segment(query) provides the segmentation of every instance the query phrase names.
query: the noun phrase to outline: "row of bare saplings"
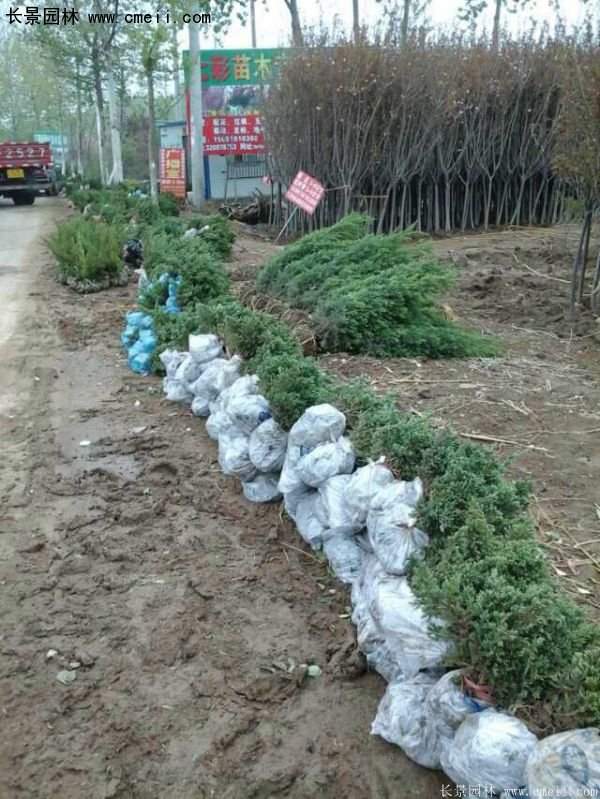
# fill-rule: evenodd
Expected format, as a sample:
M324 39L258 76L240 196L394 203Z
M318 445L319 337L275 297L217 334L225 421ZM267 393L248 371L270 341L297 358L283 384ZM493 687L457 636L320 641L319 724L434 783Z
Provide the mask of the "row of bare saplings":
M377 229L384 232L413 225L422 231L439 232L505 225L552 224L562 217L570 185L552 170L557 136L564 48L559 45L534 46L531 42L507 45L499 54L482 47L448 43L394 50L363 46L305 49L283 64L279 83L271 89L265 108L266 131L276 176L286 183L300 168L316 176L329 188L313 221L302 215L296 219L296 229L334 223L351 209L366 212L375 219ZM274 222L286 216L285 207L276 208Z

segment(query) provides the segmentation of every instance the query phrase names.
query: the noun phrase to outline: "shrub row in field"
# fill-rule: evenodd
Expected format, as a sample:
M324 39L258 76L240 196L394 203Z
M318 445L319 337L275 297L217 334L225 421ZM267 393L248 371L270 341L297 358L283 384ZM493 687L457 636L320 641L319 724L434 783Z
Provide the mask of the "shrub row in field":
M217 333L229 351L243 356L245 371L258 374L260 387L279 423L288 430L308 406L330 401L346 414L350 436L361 464L384 455L398 478L422 477L427 490L419 509L419 524L432 538L422 560L411 563L410 579L413 590L430 615L442 620L454 644L451 665L465 667L473 680L490 686L497 702L511 707L547 729L592 724L600 721L600 635L579 607L563 594L551 573L527 511L529 488L524 483L507 479L503 465L490 450L462 441L451 432L435 430L427 420L399 412L392 397L378 396L361 380L342 384L320 368L316 359L306 358L285 324L264 313L252 312L231 297L217 270L222 268L217 252L225 253L231 245L227 225L214 220L215 238L212 247L196 239L181 239L181 230L162 220L143 229L151 278L167 268L190 276L187 291L182 296L182 313L168 314L156 304L153 310L159 352L169 345L185 350L189 333ZM364 221L354 217L331 233L339 252L365 242ZM279 262L282 269L292 269L294 251L314 260L327 236L324 230L284 251ZM260 278L270 285L280 271L270 264ZM388 237L379 252L382 259L395 256ZM420 274L426 287L431 285L425 270ZM419 266L415 267L414 286L419 284ZM343 280L343 267L337 263L338 277Z
M330 228L318 231L289 246L260 271L257 281L258 289L282 298L295 307L308 311L311 315L321 347L327 351L341 351L385 357L404 356L453 357L494 355L498 348L493 340L463 329L446 319L436 304L441 294L450 288L454 280L454 271L434 258L429 244L409 230L387 236L367 234L368 219L353 213Z

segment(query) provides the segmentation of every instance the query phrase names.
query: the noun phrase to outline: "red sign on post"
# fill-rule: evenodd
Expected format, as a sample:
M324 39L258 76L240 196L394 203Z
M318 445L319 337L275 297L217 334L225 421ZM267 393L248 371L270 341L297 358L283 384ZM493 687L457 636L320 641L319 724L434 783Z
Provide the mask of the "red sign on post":
M241 116L225 115L206 116L203 121L204 155L259 154L265 153L265 139L261 120L259 114L249 114Z
M299 171L291 184L285 194L285 198L306 212L312 215L322 198L325 192L325 188L320 182L303 171Z
M185 151L181 148L161 148L160 153L160 189L161 193L170 193L177 197L186 198L185 157Z

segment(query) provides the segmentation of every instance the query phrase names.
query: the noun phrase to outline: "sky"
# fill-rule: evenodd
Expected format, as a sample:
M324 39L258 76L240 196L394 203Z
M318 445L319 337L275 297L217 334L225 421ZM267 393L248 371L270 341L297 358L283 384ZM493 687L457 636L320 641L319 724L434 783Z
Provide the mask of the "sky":
M256 0L257 47L274 47L288 44L290 32L289 14L283 0L266 0L266 4ZM352 0L298 0L303 27L332 26L336 17L349 32L352 25ZM524 11L514 14L505 13L504 18L512 33L517 33L520 27L528 27L532 17L538 23L555 20L555 12L551 10L549 0L532 0ZM433 25L451 29L456 24L457 16L462 0L431 0L427 14ZM221 39L220 46L228 48L251 47L250 28L236 23ZM374 0L359 0L361 21L372 27L382 15L382 4ZM583 3L579 0L560 0L561 12L569 25L581 23L583 17ZM480 24L491 28L493 13L491 8L481 16ZM214 48L214 36L210 32L203 36L202 45L206 48Z

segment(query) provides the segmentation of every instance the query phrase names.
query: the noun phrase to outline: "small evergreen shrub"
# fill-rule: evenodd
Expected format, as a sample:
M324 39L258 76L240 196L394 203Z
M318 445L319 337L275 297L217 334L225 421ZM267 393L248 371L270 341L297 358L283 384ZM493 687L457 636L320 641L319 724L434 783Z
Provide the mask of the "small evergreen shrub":
M158 207L162 215L165 216L177 217L179 214L179 204L176 197L170 193L163 193L161 192L158 197Z
M70 279L81 281L97 282L118 277L122 271L121 246L121 236L119 228L100 222L91 221L81 217L75 217L59 225L54 233L48 238L48 246L57 260L59 275L63 280Z
M211 251L217 256L224 259L228 258L231 253L233 242L235 238L231 225L226 218L218 214L212 215L197 215L187 220L187 229L194 228L199 231L199 238L207 243Z
M263 360L257 367L260 389L269 402L274 416L282 427L288 430L307 408L313 405L333 401L333 383L317 365L314 359L289 355L274 355Z

